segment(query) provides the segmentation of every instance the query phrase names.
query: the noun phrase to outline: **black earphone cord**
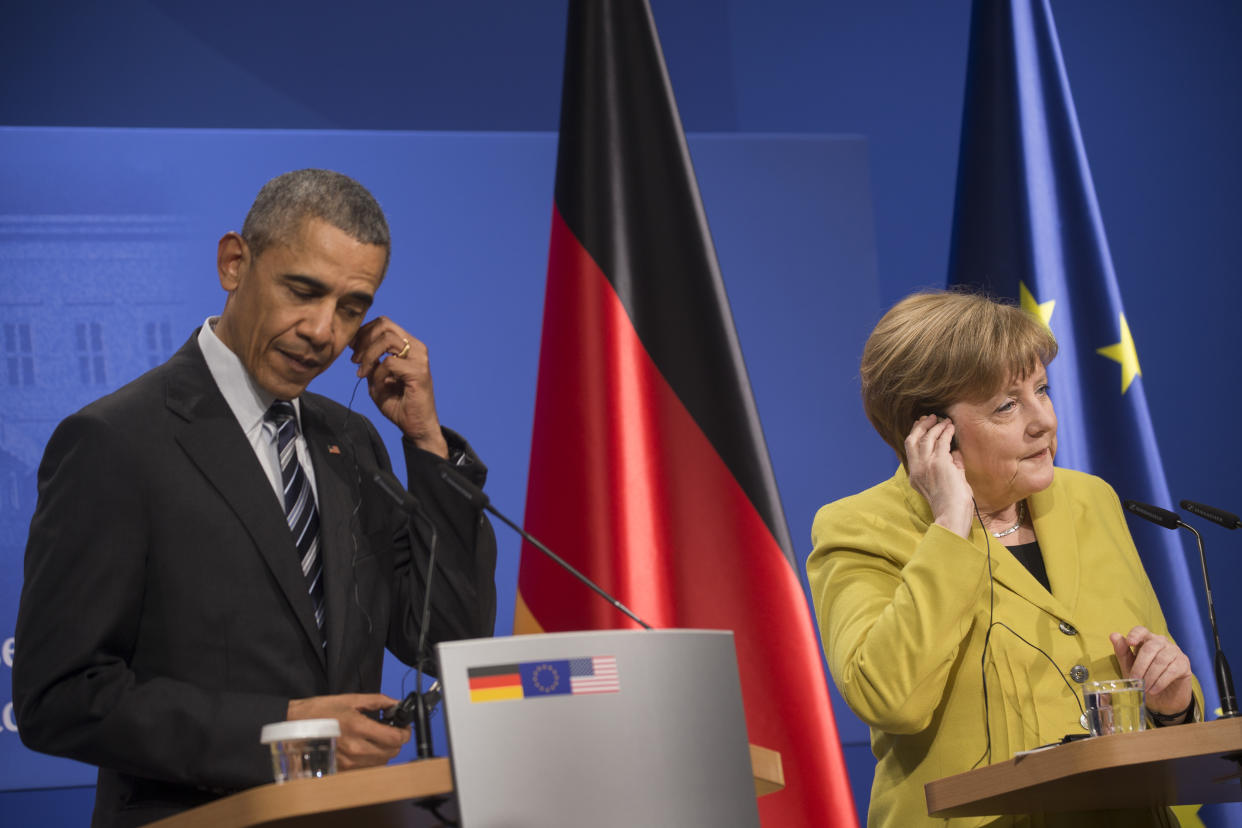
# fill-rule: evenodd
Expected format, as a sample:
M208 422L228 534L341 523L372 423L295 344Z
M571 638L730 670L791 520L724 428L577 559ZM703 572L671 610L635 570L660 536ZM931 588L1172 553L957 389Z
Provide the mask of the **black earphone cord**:
M983 530L986 545L987 567L989 586L989 615L980 662L983 697L985 732L985 748L983 753L970 768L973 770L986 760L991 764L990 716L987 683L986 661L988 647L993 628L999 626L1007 630L1025 644L1044 656L1062 679L1080 709L1080 715L1085 716L1085 710L1077 692L1055 661L1045 650L1030 642L1003 622L994 620L995 586L992 574L992 562L990 546L990 533L984 523L977 503L972 500L976 516Z

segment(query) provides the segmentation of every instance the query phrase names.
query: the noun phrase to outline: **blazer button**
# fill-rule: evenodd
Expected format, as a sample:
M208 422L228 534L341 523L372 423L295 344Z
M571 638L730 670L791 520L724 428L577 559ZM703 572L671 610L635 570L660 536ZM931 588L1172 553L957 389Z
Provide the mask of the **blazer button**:
M1077 634L1077 630L1072 625L1065 621L1061 621L1059 624L1059 630L1064 634L1068 636L1073 636Z
M1085 682L1089 675L1087 668L1082 665L1074 665L1069 672L1070 677L1076 682L1081 683Z

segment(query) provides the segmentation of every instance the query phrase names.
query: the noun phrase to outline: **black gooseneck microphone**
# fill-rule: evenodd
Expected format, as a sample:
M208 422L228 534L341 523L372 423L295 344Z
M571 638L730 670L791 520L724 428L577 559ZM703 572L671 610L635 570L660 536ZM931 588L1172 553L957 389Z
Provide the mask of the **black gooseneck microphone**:
M1181 508L1196 515L1218 524L1228 529L1237 529L1242 527L1242 519L1232 513L1189 500L1180 500Z
M1203 543L1200 533L1191 526L1182 521L1175 513L1152 505L1126 499L1123 504L1128 511L1151 522L1169 529L1185 528L1193 533L1197 541L1204 582L1210 621L1214 637L1215 649L1214 663L1216 679L1221 700L1222 718L1237 717L1239 713L1230 669L1221 646Z
M414 530L409 522L411 516L419 516L428 526L431 534L427 573L415 666L417 687L389 711L384 711L383 721L392 726L402 728L414 725L417 757L421 759L433 757L430 716L441 695L437 679L425 694L421 691L423 667L427 660L426 649L426 632L430 622L431 587L438 541L438 535L435 523L428 518L420 503L397 479L393 474L361 461L351 439L351 453L354 459L355 472L361 483L361 473L365 471L369 479L405 514L407 527L413 543ZM359 377L350 396L342 426L343 431L353 413L352 406L358 389L365 380ZM360 506L360 502L355 504L355 513ZM359 606L365 617L365 609ZM357 598L355 581L355 604Z
M394 475L379 468L372 468L360 463L360 467L381 490L408 516L420 516L430 528L431 538L418 641L417 645L416 686L388 715L385 721L396 727L414 726L417 758L422 759L430 758L434 755L430 724L430 713L440 695L437 682L425 693L421 691L423 666L427 659L426 635L430 620L431 588L434 572L438 538L435 524L424 514L419 501L402 486ZM413 535L412 527L408 530Z
M477 508L485 509L515 531L523 538L584 584L594 591L615 608L646 629L652 629L649 625L623 604L570 564L554 553L550 549L492 506L489 497L478 487L447 463L441 463L438 467L439 476L451 488Z

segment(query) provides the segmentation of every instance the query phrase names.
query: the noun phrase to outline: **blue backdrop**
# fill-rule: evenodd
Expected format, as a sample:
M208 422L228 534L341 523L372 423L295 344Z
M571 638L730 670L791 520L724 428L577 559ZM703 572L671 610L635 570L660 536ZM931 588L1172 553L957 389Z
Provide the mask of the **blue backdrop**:
M467 435L492 469L488 489L497 507L517 517L523 513L557 138L552 133L476 134L0 128L0 182L7 218L0 227L1 331L16 331L0 420L13 497L0 525L0 631L12 638L26 528L35 500L34 477L42 445L60 418L165 359L224 299L214 271L215 241L224 231L238 227L258 185L287 168L325 165L367 182L388 214L395 242L390 269L373 310L396 318L430 346L440 418ZM892 463L879 441L833 439L865 432L855 381L858 345L880 313L864 141L858 138L747 136L694 137L690 145L788 513L807 516L839 487L859 489ZM6 677L1 690L9 725L0 736L0 786L11 790L91 783L92 768L30 753L15 738ZM502 532L497 633L511 632L518 543ZM356 381L344 360L315 382L317 390L346 402ZM385 677L386 692L399 696L407 671L391 659ZM858 745L866 733L838 701L844 736ZM400 437L394 427L380 419L381 431L394 449ZM821 274L841 274L852 286L843 293ZM363 389L355 403L366 413L374 410ZM829 488L822 469L841 465Z

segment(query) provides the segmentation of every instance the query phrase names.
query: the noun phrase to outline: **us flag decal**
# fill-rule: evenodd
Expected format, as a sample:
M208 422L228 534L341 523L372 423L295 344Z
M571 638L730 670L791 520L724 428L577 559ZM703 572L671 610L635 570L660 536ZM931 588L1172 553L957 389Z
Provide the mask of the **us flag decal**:
M599 656L590 658L570 659L570 683L573 694L604 693L619 693L619 677L615 656Z

